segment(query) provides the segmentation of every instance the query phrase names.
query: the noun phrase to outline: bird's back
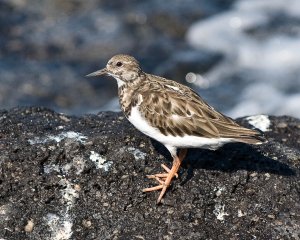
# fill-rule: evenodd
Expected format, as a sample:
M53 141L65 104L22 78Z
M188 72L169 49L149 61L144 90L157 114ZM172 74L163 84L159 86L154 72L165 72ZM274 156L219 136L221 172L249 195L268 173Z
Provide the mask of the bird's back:
M198 94L188 87L171 80L160 77L154 75L146 74L147 78L140 84L139 88L134 92L133 102L140 102L139 108L142 114L150 124L161 131L165 135L180 136L189 135L210 138L229 138L241 142L252 144L259 144L265 141L260 132L240 126L232 119L217 111L206 103Z

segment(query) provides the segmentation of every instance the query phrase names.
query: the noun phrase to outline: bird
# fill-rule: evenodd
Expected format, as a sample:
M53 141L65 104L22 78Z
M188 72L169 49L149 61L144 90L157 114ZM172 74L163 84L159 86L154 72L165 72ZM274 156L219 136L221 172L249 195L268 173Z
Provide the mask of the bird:
M170 153L173 159L173 163L171 169L162 163L161 166L165 172L146 176L158 182L157 186L146 188L142 192L148 192L161 190L157 200L157 204L161 202L174 177L178 178L178 171L182 162L186 156L188 148L197 148L215 150L227 143L238 142L249 144L261 144L267 142L262 133L254 129L249 129L241 126L232 119L217 111L202 99L195 91L188 87L175 81L158 76L146 73L142 69L139 62L132 56L123 54L119 54L112 57L107 63L106 67L86 75L88 77L96 77L104 75L110 76L117 80L119 101L121 109L126 117L137 129L151 138L163 144Z

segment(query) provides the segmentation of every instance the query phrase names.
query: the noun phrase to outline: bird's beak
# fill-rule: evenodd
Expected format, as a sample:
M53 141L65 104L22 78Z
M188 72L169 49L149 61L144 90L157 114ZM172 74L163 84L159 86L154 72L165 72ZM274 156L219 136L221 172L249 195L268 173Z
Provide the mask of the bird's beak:
M92 77L104 75L109 73L108 72L106 68L103 68L103 69L93 72L85 76L88 77Z

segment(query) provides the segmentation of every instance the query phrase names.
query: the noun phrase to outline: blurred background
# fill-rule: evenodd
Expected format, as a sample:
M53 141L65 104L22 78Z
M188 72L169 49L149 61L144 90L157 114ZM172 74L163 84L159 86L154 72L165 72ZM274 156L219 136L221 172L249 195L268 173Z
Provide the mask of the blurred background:
M217 109L233 117L257 114L289 115L300 117L300 0L274 0L270 1L252 0L156 0L142 1L134 0L63 0L0 0L0 109L7 109L18 106L45 106L60 112L77 115L105 110L119 111L116 80L102 78L88 79L83 76L105 66L108 59L115 54L124 53L133 55L140 61L144 71L169 78L188 85L197 91L203 98Z

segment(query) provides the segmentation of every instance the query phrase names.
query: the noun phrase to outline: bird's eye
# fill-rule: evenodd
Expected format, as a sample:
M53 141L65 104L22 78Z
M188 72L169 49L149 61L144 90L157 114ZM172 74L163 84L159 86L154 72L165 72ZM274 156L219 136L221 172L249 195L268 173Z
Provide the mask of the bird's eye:
M117 67L121 67L123 65L122 62L117 62L116 65Z

